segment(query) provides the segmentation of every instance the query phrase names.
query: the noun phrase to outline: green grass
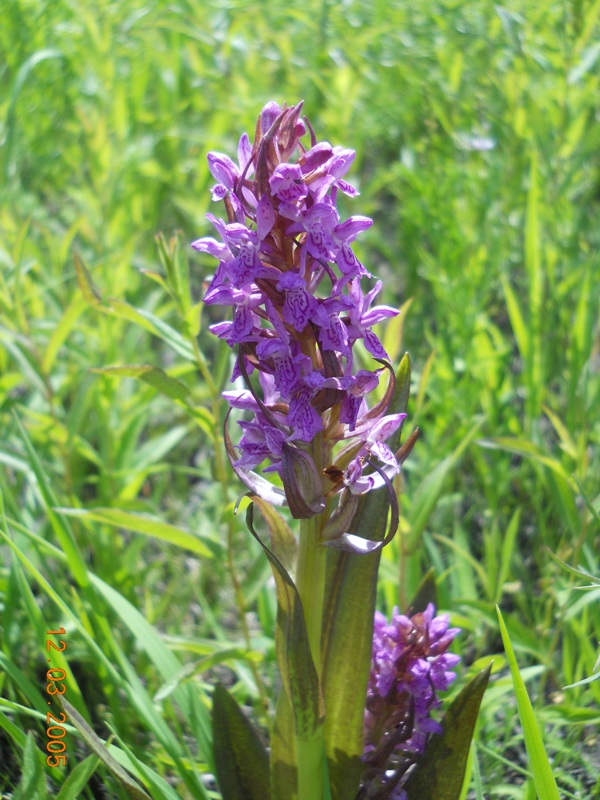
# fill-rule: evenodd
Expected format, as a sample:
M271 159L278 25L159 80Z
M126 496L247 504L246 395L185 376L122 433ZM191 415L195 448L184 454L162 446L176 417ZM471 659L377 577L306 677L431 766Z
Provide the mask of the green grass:
M65 696L154 798L218 797L205 774L213 772L209 713L212 685L222 679L264 725L266 700L277 681L273 642L274 600L267 561L232 509L241 489L225 462L220 433L230 357L205 330L213 317L198 304L211 263L188 253L187 242L207 233L211 181L205 158L211 148L234 154L240 131L250 130L265 100L296 102L300 97L319 137L357 149L353 172L362 194L345 211L374 217L360 256L385 282L388 303L413 302L387 342L396 360L409 349L415 377L408 417L424 432L405 467L401 533L384 554L380 586L381 610L407 603L430 564L437 570L440 604L465 631L460 639L465 679L495 656L494 676L482 706L468 797L531 799L536 796L495 609L499 604L562 796L586 799L597 793L600 680L565 689L593 674L600 635L599 589L580 591L583 580L561 568L548 553L599 576L600 486L599 172L597 111L600 3L577 0L562 3L388 2L136 2L14 0L3 7L0 34L0 491L3 500L0 589L0 789L23 797L94 796L126 797L125 790L71 728L67 735L68 769L45 767L46 629L66 628Z

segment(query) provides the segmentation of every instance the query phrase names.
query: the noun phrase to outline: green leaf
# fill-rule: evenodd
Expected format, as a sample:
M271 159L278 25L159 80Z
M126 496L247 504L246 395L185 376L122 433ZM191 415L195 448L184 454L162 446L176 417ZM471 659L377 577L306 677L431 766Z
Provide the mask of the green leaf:
M7 734L8 734L15 744L22 748L24 748L26 744L26 737L22 730L13 723L11 719L2 711L0 711L0 728ZM5 744L6 749L8 750L8 746Z
M19 418L14 414L15 420L26 449L31 467L36 477L39 493L45 506L49 520L62 548L68 559L70 569L80 586L85 587L90 583L86 565L72 530L68 524L56 512L57 500L52 490L50 481L35 448Z
M569 684L563 687L563 689L569 689L590 684L600 679L600 672L596 672L590 676L574 683L573 684Z
M584 489L582 484L575 474L573 477L580 492L585 505L588 510L596 522L600 523L600 515L594 506L591 499L587 494Z
M257 496L253 496L252 500L260 512L268 527L270 538L270 549L289 573L293 573L295 566L297 555L298 545L296 539L284 518L276 510L272 505Z
M327 568L323 620L322 684L326 711L324 730L325 745L333 800L354 800L362 770L364 699L366 695L370 666L378 571L381 551L363 555L329 549L327 555ZM363 499L350 529L379 542L384 538L387 525L389 503L386 492L372 492ZM405 354L396 373L395 393L390 404L389 413L406 412L409 395L411 370L409 357ZM389 442L395 451L400 445L400 431Z
M89 780L96 770L101 760L95 755L91 755L76 766L69 776L66 782L64 783L55 800L78 800Z
M408 353L405 353L399 365L395 375L395 393L390 404L389 413L407 413L411 384L411 362ZM400 432L397 432L390 440L390 445L394 450L399 446L400 440Z
M172 786L149 766L135 756L123 741L119 739L119 747L112 744L108 744L109 751L120 764L131 772L144 779L152 795L153 800L181 800L181 794L176 793ZM192 789L191 797L200 800L209 800L208 793L200 782L200 793ZM115 733L111 726L111 732Z
M481 418L475 423L452 453L441 461L425 478L416 491L411 503L410 516L410 524L411 528L406 547L409 552L416 546L428 522L430 516L441 494L445 480L450 472L456 465L469 445L475 437L483 421Z
M382 343L390 358L391 364L396 363L402 346L404 324L409 310L413 302L414 298L410 298L403 303L399 310L400 313L394 318L388 320L385 326Z
M213 696L213 737L214 755L218 782L224 800L270 800L269 760L268 755L255 730L231 694L222 685L216 685Z
M544 746L533 708L524 682L519 670L518 665L505 623L500 610L498 606L496 607L501 634L512 677L519 716L523 730L523 734L538 797L544 800L560 800L558 790Z
M249 530L263 548L271 565L276 585L277 604L276 652L284 688L290 700L294 713L295 727L298 738L306 740L311 738L322 723L324 715L323 701L317 673L310 648L303 607L297 588L281 562L269 548L262 542L253 525L253 502L246 511L246 519Z
M459 800L462 791L470 748L481 701L489 680L491 665L475 676L461 691L448 708L442 722L443 733L432 736L423 757L407 782L405 788L409 800Z
M109 752L105 744L73 706L62 696L60 701L69 720L77 730L88 746L122 784L132 800L152 800L149 796L130 776Z
M581 566L575 568L569 565L557 557L552 551L548 551L552 559L564 569L577 578L587 580L592 584L600 585L600 578L594 575Z
M169 286L177 300L184 315L188 310L190 306L189 267L187 260L182 253L180 245L180 238L176 236L167 241L162 233L156 237L160 258L166 272Z
M117 508L100 508L89 509L59 508L55 510L65 515L102 523L115 527L121 528L151 536L179 547L209 558L213 556L212 551L194 534L172 525L150 517L123 511Z
M16 128L16 108L19 97L27 81L33 70L39 63L52 59L61 59L66 58L61 51L54 48L46 48L35 52L26 59L19 68L11 87L10 98L6 115L4 149L4 174L6 178L10 178L12 165L12 151Z
M92 576L92 580L107 601L115 611L123 624L127 626L136 639L140 647L144 649L164 681L169 681L182 670L182 663L166 645L157 631L128 600L106 583L96 576ZM198 688L187 685L180 685L174 690L173 695L194 734L202 756L208 763L210 769L212 769L212 748L209 713L203 700L202 693ZM156 715L156 709L152 707L157 723L164 725L161 715Z
M219 649L196 662L186 663L180 671L160 687L154 696L154 702L159 703L166 699L183 683L195 676L203 673L219 664L231 661L250 661L258 662L262 660L263 656L259 651L233 646Z
M297 755L296 742L294 734L294 720L293 711L288 696L284 691L280 691L277 699L275 717L271 735L271 785L274 800L286 800L296 797L298 788L297 769Z
M94 283L88 270L82 259L75 253L74 260L76 276L78 285L83 296L89 305L97 308L102 305L102 297L99 290Z
M322 681L326 712L324 735L331 782L332 797L336 800L351 800L355 795L362 770L364 698L366 694L370 665L378 570L381 554L380 550L368 555L359 555L331 549L327 555L327 571L323 626L323 666ZM386 496L369 495L356 516L354 526L363 530L367 523L374 541L383 539L387 521Z
M108 304L108 313L112 313L124 319L137 323L170 345L177 353L190 362L195 363L196 359L192 346L177 330L150 312L140 308L136 308L121 300L109 299Z
M81 314L87 306L85 301L80 296L75 296L61 318L48 341L42 362L42 369L45 374L50 374L56 358L57 354L72 330L75 326Z
M134 378L142 380L156 389L164 395L174 400L186 403L190 395L188 387L180 381L171 377L161 369L148 365L125 365L123 366L113 366L101 368L95 368L91 370L92 372L109 375Z
M437 589L435 569L431 567L424 576L419 585L412 601L406 611L406 616L411 616L417 613L424 612L430 602L437 607Z
M529 357L530 347L530 341L528 329L515 293L507 278L502 275L501 280L506 302L509 317L517 345L522 358L526 361Z
M569 487L575 491L576 484L572 478L567 472L559 460L546 454L544 450L529 440L524 438L502 437L494 437L496 438L478 440L477 444L488 449L497 449L516 454L526 458L529 458L547 467L555 473L567 483Z
M31 731L28 735L23 755L22 776L21 780L13 796L13 800L46 800L47 796L44 771L42 765L41 759L42 753L37 749Z
M515 551L515 542L519 527L521 512L520 505L515 511L509 522L504 536L502 542L500 565L497 579L496 592L496 600L499 601L503 593L506 580L509 573L511 560Z

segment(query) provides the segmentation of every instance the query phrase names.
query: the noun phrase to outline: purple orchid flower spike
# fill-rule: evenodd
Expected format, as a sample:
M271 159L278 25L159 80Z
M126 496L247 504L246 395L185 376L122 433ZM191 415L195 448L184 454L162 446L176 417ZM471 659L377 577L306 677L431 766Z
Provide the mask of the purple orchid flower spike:
M232 308L232 320L211 325L211 331L239 353L233 379L243 379L247 387L241 392L224 394L233 408L240 409L245 417L238 422L243 434L237 444L227 448L234 469L251 491L256 491L255 469L279 473L292 515L301 518L321 513L328 498L345 489L358 496L387 483L400 467L386 441L402 423L404 415L385 416L386 408L369 408L368 395L379 385L380 364L372 370L355 369L353 347L361 339L367 351L377 359L389 358L372 326L400 312L388 306L371 306L382 282L363 292L361 281L370 277L351 246L373 221L358 215L341 221L336 202L338 190L352 197L358 193L344 178L354 159L354 151L317 141L310 125L300 119L301 103L289 109L271 102L261 111L253 144L244 133L238 148L238 165L225 154L209 153L209 168L217 183L212 189L213 199L225 201L227 221L208 215L220 239L205 237L194 242L192 247L219 260L203 302ZM308 126L313 140L308 150L301 141ZM332 483L331 472L343 477ZM341 462L335 464L341 447Z
M402 614L394 607L391 623L378 611L375 616L372 657L364 722L364 761L363 789L368 786L371 792L360 796L370 797L385 787L391 792L380 795L399 799L405 796L402 786L410 768L423 754L431 735L441 732L441 726L431 715L441 704L437 693L447 689L456 678L454 670L461 658L447 651L460 629L450 628L448 614L436 616L434 606L430 603L425 610L409 617Z

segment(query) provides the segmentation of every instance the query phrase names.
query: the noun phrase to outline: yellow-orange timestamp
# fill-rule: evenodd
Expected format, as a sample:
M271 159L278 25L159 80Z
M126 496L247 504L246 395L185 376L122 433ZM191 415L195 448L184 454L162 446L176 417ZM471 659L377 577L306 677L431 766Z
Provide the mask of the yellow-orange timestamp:
M47 712L46 725L47 742L46 749L49 754L46 760L48 766L55 767L67 764L66 745L63 740L66 734L64 724L68 717L61 710L60 715L63 719L58 719L53 713ZM64 669L50 667L46 673L47 683L46 692L51 697L65 694L66 686L62 682L66 675ZM64 640L59 640L59 646L51 639L46 639L46 650L50 655L53 650L60 652L66 651L67 645ZM46 631L47 636L57 636L66 634L65 628ZM52 658L48 658L48 663L52 664ZM52 704L50 699L48 705Z

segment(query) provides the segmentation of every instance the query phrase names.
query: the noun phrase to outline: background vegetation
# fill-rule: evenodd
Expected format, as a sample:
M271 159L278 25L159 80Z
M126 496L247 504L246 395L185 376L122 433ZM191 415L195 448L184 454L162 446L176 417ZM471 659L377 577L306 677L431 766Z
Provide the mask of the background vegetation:
M65 626L66 696L155 798L214 798L209 719L211 686L220 678L265 722L265 698L276 681L273 642L274 601L266 560L231 509L241 489L224 463L220 433L229 357L207 333L199 302L211 263L189 252L187 242L207 233L211 185L205 154L213 149L234 154L240 131L249 130L266 100L294 103L300 98L320 138L358 150L352 176L362 193L346 210L375 218L360 255L385 284L386 302L404 304L405 313L385 336L396 360L407 348L415 370L409 422L424 432L404 471L402 532L383 557L380 609L405 605L430 564L437 570L440 605L461 628L462 682L493 657L495 678L485 700L474 748L469 798L534 798L494 606L500 604L564 798L600 796L599 681L564 689L593 674L600 634L600 589L581 592L582 581L556 564L549 553L599 575L600 434L599 232L600 228L598 0L496 5L478 0L223 2L215 0L56 0L4 0L0 30L0 522L0 790L15 798L125 798L125 792L69 728L67 770L45 767L46 630ZM162 368L177 384L155 371L93 370L135 364Z

